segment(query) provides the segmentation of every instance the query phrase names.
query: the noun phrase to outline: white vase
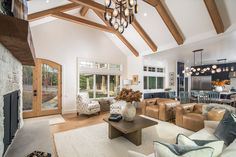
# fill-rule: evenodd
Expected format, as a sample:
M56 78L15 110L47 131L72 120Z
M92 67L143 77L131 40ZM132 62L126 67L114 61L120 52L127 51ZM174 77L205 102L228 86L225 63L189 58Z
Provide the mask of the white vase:
M136 115L136 109L132 103L131 102L127 102L125 108L123 110L122 115L125 121L133 121Z
M224 91L223 90L223 87L221 86L216 86L215 89L215 91L220 92Z

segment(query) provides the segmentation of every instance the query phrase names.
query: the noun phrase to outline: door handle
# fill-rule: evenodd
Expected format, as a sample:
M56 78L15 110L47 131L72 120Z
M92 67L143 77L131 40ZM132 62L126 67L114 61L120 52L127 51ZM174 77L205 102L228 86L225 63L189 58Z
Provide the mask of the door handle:
M37 90L34 90L33 93L34 96L37 96Z

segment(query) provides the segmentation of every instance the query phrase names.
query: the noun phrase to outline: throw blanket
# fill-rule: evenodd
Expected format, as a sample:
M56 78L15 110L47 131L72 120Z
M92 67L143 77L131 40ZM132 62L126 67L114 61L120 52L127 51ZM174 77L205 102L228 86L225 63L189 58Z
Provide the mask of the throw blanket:
M202 109L202 113L205 117L206 116L208 112L212 109L225 109L231 112L232 113L236 114L236 109L234 107L227 105L222 104L210 103L212 104L207 104L203 105Z

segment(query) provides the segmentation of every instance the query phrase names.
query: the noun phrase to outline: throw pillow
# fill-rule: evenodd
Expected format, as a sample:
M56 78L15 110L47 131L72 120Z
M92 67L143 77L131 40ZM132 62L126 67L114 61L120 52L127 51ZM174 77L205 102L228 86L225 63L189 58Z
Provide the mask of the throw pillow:
M236 137L236 118L235 118L236 116L232 113L230 113L227 109L226 111L223 118L220 122L214 133L215 136L220 139L224 141L225 145L227 145L227 147L230 143L234 142L233 141Z
M169 144L158 142L154 142L154 150L155 156L160 157L212 157L212 156L214 149L210 147L196 146L176 145L178 144Z
M176 143L179 145L197 146L203 146L210 147L214 149L212 157L216 157L220 155L223 149L224 145L224 141L214 140L193 140L182 134L178 134L177 138L176 139Z
M227 148L223 150L223 151L219 157L234 157L236 153L236 138Z

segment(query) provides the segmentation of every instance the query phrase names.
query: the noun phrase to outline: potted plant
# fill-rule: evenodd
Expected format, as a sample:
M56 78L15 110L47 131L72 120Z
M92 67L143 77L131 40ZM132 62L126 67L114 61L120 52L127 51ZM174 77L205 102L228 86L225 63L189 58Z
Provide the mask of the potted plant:
M140 102L141 96L142 98L142 93L139 91L134 91L131 89L127 89L123 88L122 90L115 99L119 101L121 100L126 101L126 105L122 112L122 113L124 120L129 121L133 121L136 115L136 109L134 105L134 102Z
M215 91L220 92L222 92L225 86L225 85L229 85L230 84L230 80L223 80L219 81L221 80L215 80L217 81L212 81L212 85L215 87Z

